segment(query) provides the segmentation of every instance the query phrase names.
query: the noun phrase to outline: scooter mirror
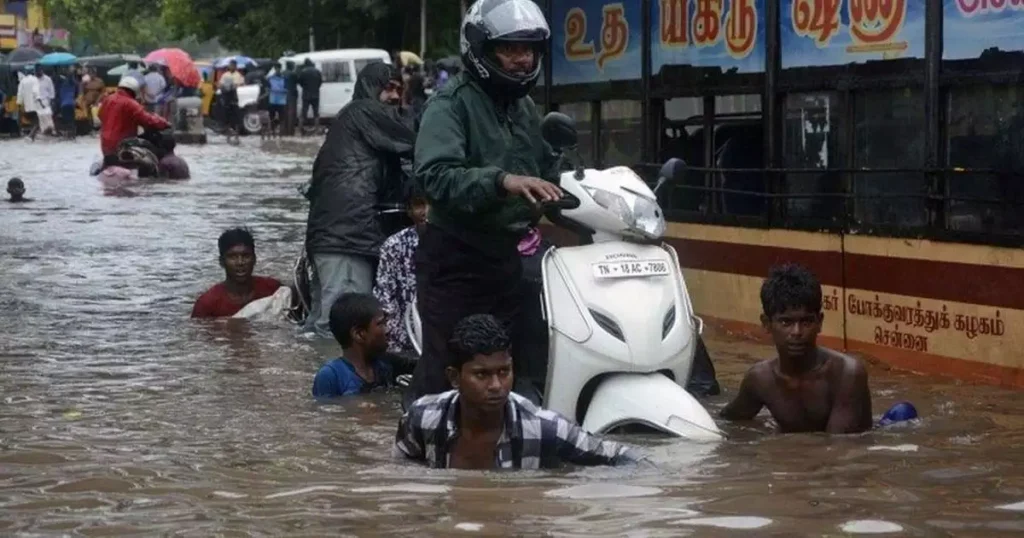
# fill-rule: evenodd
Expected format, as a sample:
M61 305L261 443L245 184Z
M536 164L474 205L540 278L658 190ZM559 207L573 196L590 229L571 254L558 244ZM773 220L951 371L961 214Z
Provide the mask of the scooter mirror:
M578 142L578 133L573 119L563 113L557 112L550 112L543 119L541 125L542 135L543 139L557 151L561 151L575 147Z
M685 173L688 165L681 158L670 158L661 168L659 174L659 178L666 180L681 178Z

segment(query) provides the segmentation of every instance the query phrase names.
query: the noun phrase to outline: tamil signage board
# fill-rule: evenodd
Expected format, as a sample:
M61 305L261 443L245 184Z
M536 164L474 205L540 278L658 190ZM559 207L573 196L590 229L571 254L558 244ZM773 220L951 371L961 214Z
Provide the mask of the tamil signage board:
M0 49L9 50L17 47L17 16L9 14L0 14Z
M948 60L971 59L978 58L987 50L995 49L1005 52L1020 51L1024 50L1024 0L944 0L943 58Z
M925 2L921 0L781 0L781 59L783 68L837 65L885 60L923 58L925 54Z
M580 0L552 0L552 11L550 24L552 32L552 85L558 85L639 79L641 75L641 0L625 0L618 2L608 2Z
M719 67L724 71L749 72L763 72L765 67L765 0L651 0L651 51L652 73L657 75L663 66Z

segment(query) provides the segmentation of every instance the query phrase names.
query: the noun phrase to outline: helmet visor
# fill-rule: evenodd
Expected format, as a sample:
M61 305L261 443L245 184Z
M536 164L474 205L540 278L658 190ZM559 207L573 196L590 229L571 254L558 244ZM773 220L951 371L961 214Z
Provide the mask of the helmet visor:
M481 4L479 15L482 23L488 32L490 39L498 40L502 39L517 40L543 40L548 38L550 34L549 27L541 10L532 0L478 0Z

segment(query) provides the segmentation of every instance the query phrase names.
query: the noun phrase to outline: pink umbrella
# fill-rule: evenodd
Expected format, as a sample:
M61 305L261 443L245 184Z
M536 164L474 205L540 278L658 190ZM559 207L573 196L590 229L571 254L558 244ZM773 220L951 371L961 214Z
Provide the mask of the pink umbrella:
M185 52L179 49L173 48L166 48L154 51L147 55L144 60L148 63L160 63L166 65L169 69L172 76L181 86L192 88L198 87L201 82L199 74L190 56Z

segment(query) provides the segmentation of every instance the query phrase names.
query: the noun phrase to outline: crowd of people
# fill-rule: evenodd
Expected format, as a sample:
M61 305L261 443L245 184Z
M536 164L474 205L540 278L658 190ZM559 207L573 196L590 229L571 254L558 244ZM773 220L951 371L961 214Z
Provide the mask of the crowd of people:
M46 67L37 64L27 66L18 74L19 80L15 104L31 126L28 135L33 140L40 134L74 139L82 126L91 131L93 127L92 110L97 107L107 94L105 81L99 76L95 67L77 64L61 67ZM170 116L170 105L175 98L188 92L176 84L165 65L151 64L144 72L138 62L129 62L125 76L137 81L138 99L148 111L165 118ZM84 111L84 117L78 118L78 110ZM20 123L20 117L15 117L16 122Z
M487 0L511 6L484 12L479 1L468 10L462 32L462 61L471 68L436 86L429 100L413 103L408 96L413 75L389 64L369 64L358 75L353 100L339 112L315 161L307 195L310 205L305 247L313 268L312 303L303 327L307 332L337 340L343 354L327 362L313 375L312 395L320 400L394 388L397 378L412 373L394 443L395 454L438 468L549 468L563 463L616 465L644 460L638 450L592 436L570 419L544 409L511 389L520 366L517 351L530 337L521 328L523 258L536 252L538 203L560 199L558 157L542 139L538 112L528 94L537 79L549 30L543 14L530 0ZM774 340L778 357L755 364L744 378L735 399L719 413L726 420L750 420L766 406L782 432L856 433L872 428L871 398L863 362L816 345L824 317L821 285L812 273L794 264L773 268L761 288L762 324ZM253 276L256 242L247 230L227 230L218 242L225 280L199 297L193 317L229 317L253 301L276 294L284 284L274 279ZM381 226L379 206L404 199L413 224L389 236ZM406 359L413 347L402 320L415 307L422 322L422 351L414 362ZM495 28L513 29L495 35Z
M18 74L19 78L16 100L18 105L33 125L29 134L33 140L39 134L72 138L77 135L76 116L76 108L80 96L85 96L86 100L98 101L101 95L96 89L97 82L102 85L94 70L88 71L81 66L47 69L42 66L37 65L26 68Z

